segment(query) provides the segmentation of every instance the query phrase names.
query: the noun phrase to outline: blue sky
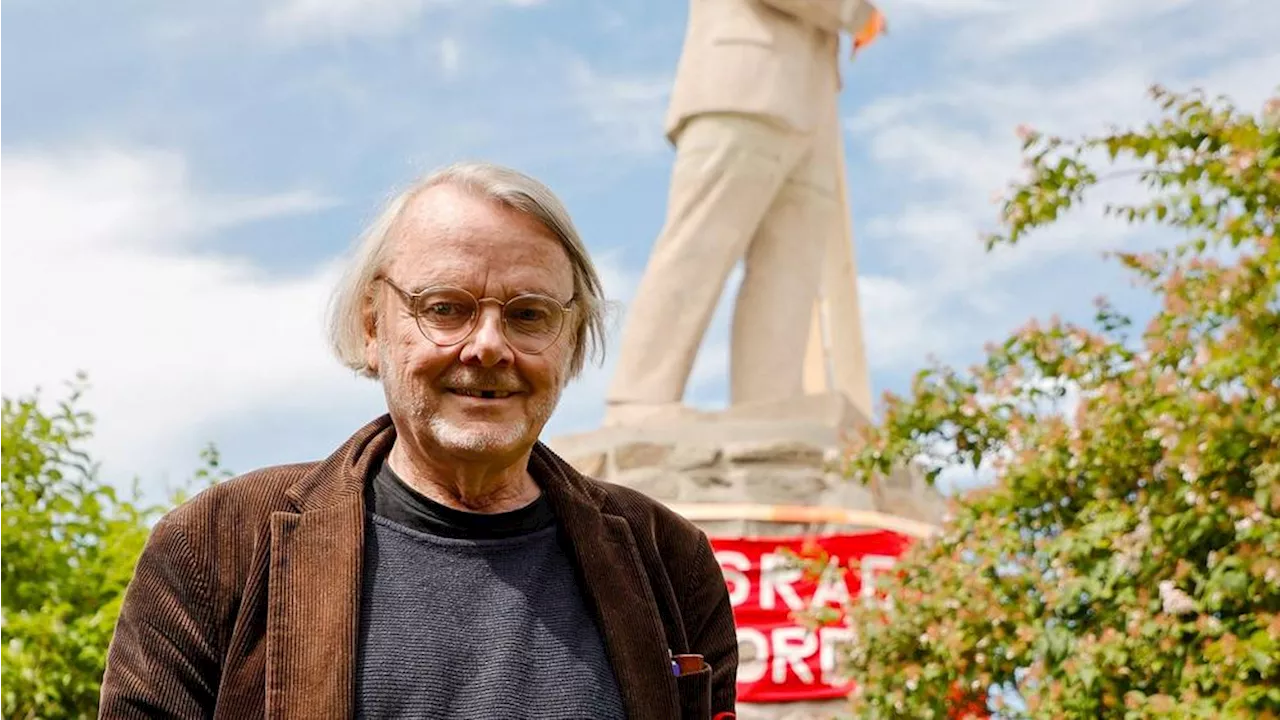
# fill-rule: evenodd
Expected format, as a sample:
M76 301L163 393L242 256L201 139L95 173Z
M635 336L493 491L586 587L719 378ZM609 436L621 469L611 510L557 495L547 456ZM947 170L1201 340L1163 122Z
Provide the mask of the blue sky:
M95 449L109 478L154 489L185 479L204 443L215 442L234 471L323 456L383 408L379 387L338 367L324 344L321 318L343 254L382 200L417 174L457 158L480 158L510 164L547 181L569 206L620 307L615 334L662 219L672 152L662 138L661 120L684 29L686 3L456 0L303 0L89 3L64 0L10 0L3 7L3 393L10 397L41 385L51 395L79 369L91 375L87 406L99 416ZM841 102L862 301L875 392L901 390L930 354L955 365L976 361L983 346L1034 316L1087 317L1094 297L1105 292L1140 312L1141 300L1098 252L1160 240L1083 212L1022 248L985 255L977 237L997 216L991 197L1018 173L1017 124L1073 135L1152 116L1144 89L1156 81L1180 90L1197 84L1255 110L1280 80L1280 4L1270 2L1158 0L885 0L891 32L846 66ZM546 434L588 431L599 423L611 361L571 385ZM686 397L694 405L716 408L724 403L728 304L723 301Z

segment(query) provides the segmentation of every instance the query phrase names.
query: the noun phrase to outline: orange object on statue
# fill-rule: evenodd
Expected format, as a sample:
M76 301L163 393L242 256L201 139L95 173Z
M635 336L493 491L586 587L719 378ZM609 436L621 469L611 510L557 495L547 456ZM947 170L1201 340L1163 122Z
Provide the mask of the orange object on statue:
M871 16L865 24L858 31L853 37L853 50L858 50L870 44L881 34L885 32L886 27L885 16L878 10L874 10Z

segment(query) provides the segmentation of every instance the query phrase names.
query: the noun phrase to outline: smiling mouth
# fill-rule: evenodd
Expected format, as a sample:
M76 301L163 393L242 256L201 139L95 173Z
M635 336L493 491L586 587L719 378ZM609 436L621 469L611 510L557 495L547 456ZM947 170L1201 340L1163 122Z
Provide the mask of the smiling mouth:
M458 388L450 388L449 392L463 396L487 399L504 399L510 397L516 393L511 392L494 390L474 390Z

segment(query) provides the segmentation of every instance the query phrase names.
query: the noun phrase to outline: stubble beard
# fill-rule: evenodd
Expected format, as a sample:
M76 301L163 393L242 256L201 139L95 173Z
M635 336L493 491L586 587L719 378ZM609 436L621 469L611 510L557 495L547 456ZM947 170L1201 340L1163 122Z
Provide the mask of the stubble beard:
M492 423L458 422L442 413L438 402L434 402L424 390L423 385L393 371L384 380L389 401L406 411L415 426L427 429L429 438L446 451L470 454L491 453L511 450L525 440L533 426L543 427L556 406L564 384L563 377L556 379L556 387L542 398L533 401L528 410L520 419L504 423ZM383 346L380 350L382 368L391 368L390 359Z

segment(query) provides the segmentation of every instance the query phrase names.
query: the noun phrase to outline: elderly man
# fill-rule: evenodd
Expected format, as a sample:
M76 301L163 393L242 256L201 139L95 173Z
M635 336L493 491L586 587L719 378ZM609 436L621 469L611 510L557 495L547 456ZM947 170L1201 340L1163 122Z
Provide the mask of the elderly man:
M690 3L688 26L666 117L666 137L676 146L666 218L630 310L608 399L607 426L661 422L688 414L680 404L700 344L731 270L741 260L744 269L733 315L729 383L732 404L767 403L804 395L803 366L813 307L823 281L823 262L850 255L847 247L831 254L834 243L847 243L837 107L840 85L838 53L842 31L852 36L855 49L871 40L883 20L874 6L864 0L696 0Z
M603 324L600 280L564 207L544 185L515 171L484 164L460 164L432 174L394 200L366 233L333 304L331 336L343 363L383 383L388 413L359 430L325 460L262 469L220 484L171 512L157 525L139 561L111 644L102 691L101 717L232 718L726 718L734 712L737 645L727 588L706 537L694 526L643 495L581 476L537 440L568 380L580 371L590 345L600 346Z

